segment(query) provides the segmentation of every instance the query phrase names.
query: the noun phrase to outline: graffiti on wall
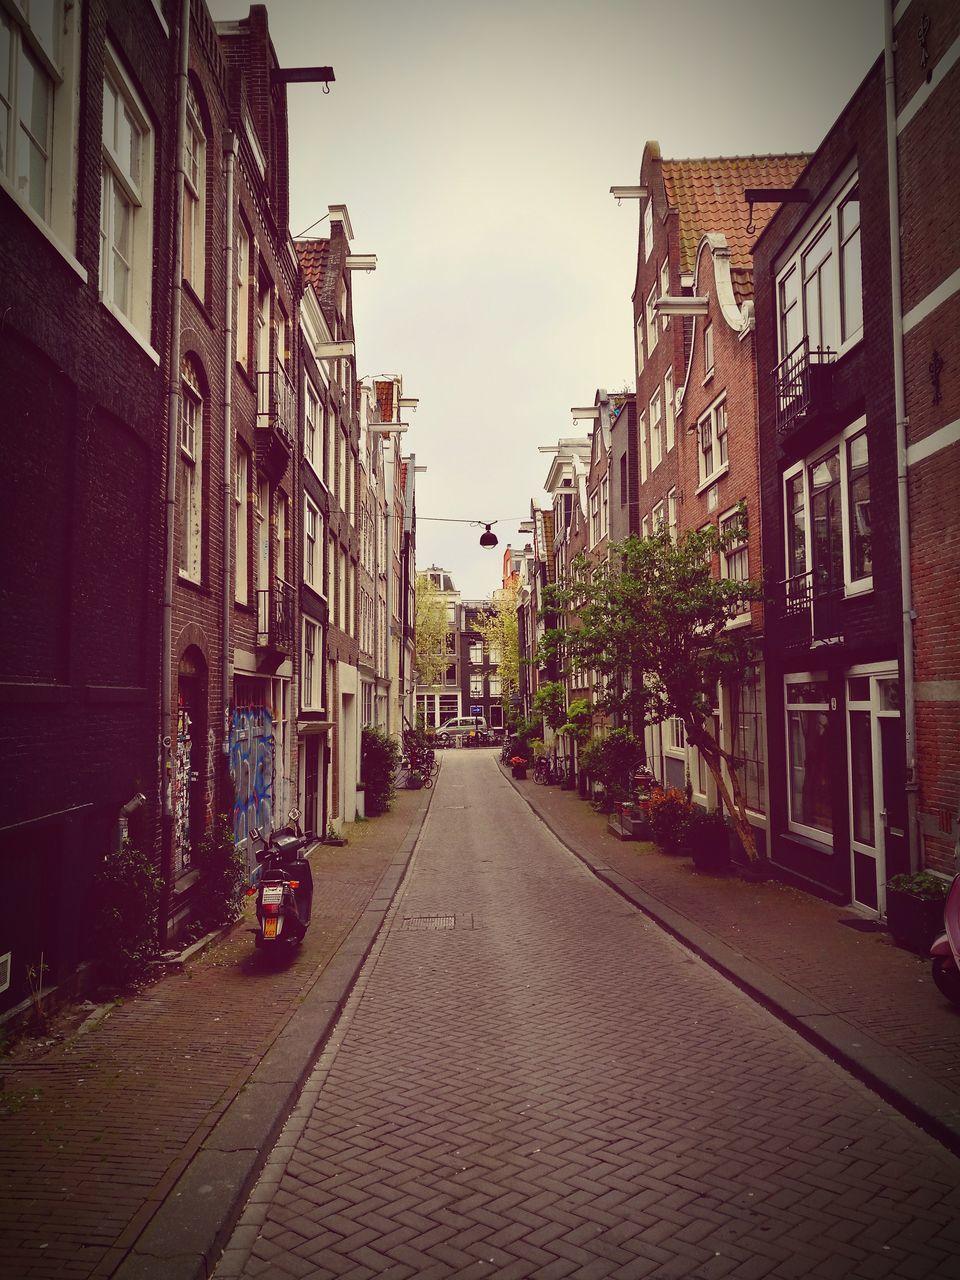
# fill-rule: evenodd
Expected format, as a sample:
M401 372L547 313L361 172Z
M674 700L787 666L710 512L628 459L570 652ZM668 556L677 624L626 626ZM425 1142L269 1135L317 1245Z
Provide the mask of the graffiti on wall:
M234 797L233 810L233 825L235 841L239 844L246 840L252 827L266 834L272 829L275 739L272 712L264 706L236 707L231 718L229 737L229 765Z
M175 876L189 869L191 860L190 854L191 842L190 817L191 785L193 778L191 764L192 747L191 718L187 707L181 702L178 708L177 737L173 794L174 804L174 838Z

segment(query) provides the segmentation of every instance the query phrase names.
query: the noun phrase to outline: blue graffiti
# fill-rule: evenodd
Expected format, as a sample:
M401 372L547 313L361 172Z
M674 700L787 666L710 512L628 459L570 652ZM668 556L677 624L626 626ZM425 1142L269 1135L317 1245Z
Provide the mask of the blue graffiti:
M247 840L250 830L255 827L266 836L272 828L275 743L272 712L264 706L236 708L232 714L229 739L229 768L234 791L233 820L234 838L239 845Z

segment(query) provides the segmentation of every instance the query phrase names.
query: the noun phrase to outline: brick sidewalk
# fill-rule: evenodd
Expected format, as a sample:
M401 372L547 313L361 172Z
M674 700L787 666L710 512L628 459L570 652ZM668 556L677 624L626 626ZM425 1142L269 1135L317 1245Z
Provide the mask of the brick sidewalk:
M876 1085L891 1080L886 1096L936 1132L941 1124L951 1131L937 1134L958 1148L960 1133L960 1014L934 988L927 959L899 948L886 931L862 931L863 918L849 908L840 908L777 881L751 885L735 875L699 875L688 858L664 855L651 843L620 840L607 831L606 819L574 793L525 781L513 785L563 842L621 890L636 889L642 906L703 954L730 972L742 966L757 976L757 990L775 992L765 1003L778 1005L777 985L787 996L782 1003L807 1012L789 1020L816 1042L820 1028L829 1031L839 1057L856 1069L858 1056L864 1057L862 1075ZM753 985L749 972L744 985Z
M96 1028L31 1060L3 1060L0 1100L0 1274L26 1280L111 1275L204 1142L335 957L374 899L382 898L385 873L421 825L430 792L402 792L390 814L350 829L348 846L318 846L311 857L315 883L313 919L304 943L283 966L253 950L252 904L245 919L181 973L170 975L116 1006ZM307 1062L291 1070L305 1073Z

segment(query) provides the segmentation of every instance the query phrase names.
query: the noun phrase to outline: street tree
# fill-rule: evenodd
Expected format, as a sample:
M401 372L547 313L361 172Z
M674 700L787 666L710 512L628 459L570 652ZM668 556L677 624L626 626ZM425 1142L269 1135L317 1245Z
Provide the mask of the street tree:
M570 581L548 588L544 611L577 615L577 628L548 630L540 641L538 661L555 658L568 673L594 671L599 677L594 686L594 708L613 714L637 728L676 718L682 722L687 742L698 749L716 784L717 791L749 859L757 858L756 843L746 812L737 766L741 762L716 740L712 716L721 684L730 694L733 725L738 723L739 677L754 656L754 642L748 628L729 628L727 624L763 594L759 583L715 577L713 558L744 535L741 527L720 534L715 525L683 534L675 545L665 529L644 540L635 536L613 546L602 572L590 569L585 560L575 563Z
M415 624L416 666L419 683L430 686L439 683L448 660L446 652L447 619L445 598L435 582L427 573L418 573L416 578L415 599Z
M517 611L518 601L518 587L515 582L493 592L491 611L477 622L477 627L489 652L498 652L499 658L496 668L501 681L501 699L508 719L512 697L519 689L519 671L520 667Z

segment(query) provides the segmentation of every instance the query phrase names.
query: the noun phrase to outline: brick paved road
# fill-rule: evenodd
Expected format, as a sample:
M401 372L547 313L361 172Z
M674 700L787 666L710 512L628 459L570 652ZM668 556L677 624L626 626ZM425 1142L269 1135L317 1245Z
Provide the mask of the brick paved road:
M338 1029L265 1170L216 1276L411 1276L760 1278L765 1277L927 1277L956 1275L960 1266L960 1163L597 882L536 820L488 755L448 753L421 842L406 884Z

